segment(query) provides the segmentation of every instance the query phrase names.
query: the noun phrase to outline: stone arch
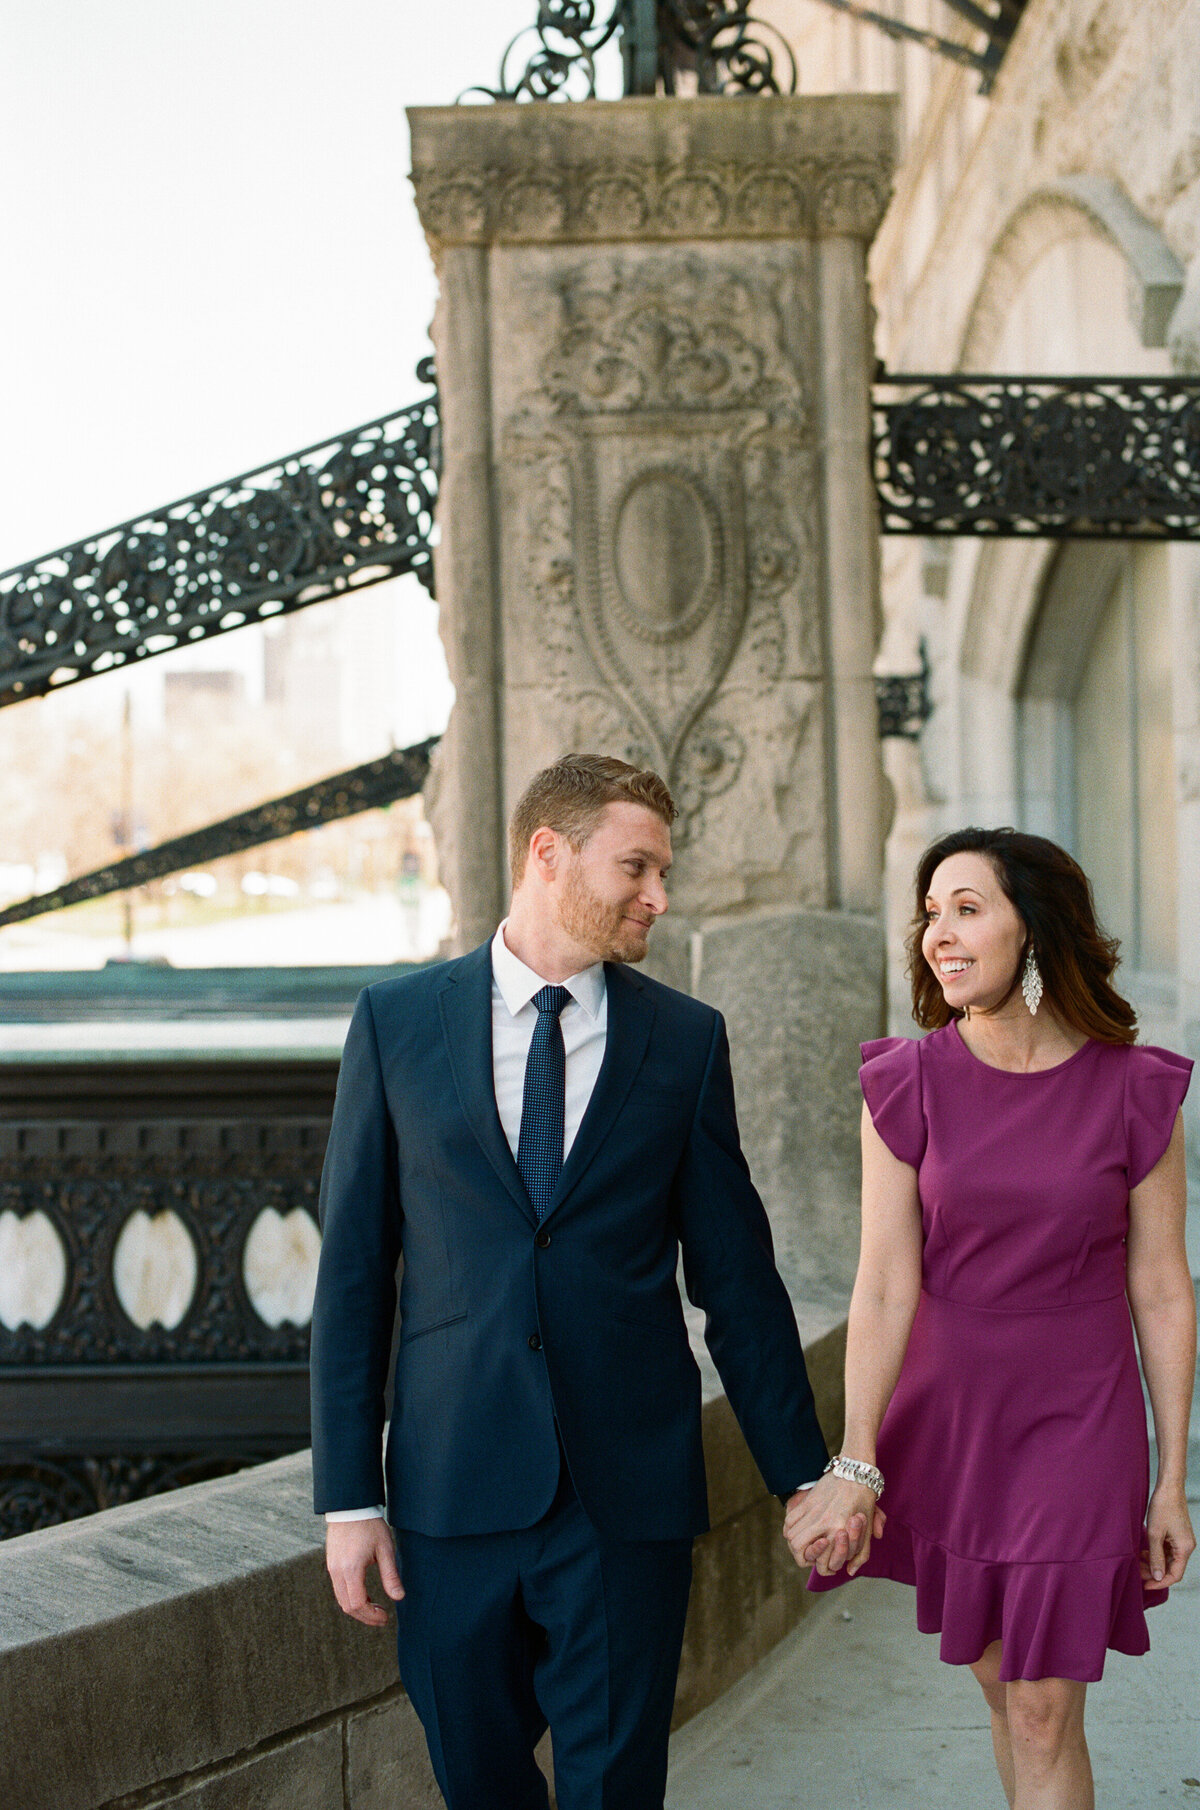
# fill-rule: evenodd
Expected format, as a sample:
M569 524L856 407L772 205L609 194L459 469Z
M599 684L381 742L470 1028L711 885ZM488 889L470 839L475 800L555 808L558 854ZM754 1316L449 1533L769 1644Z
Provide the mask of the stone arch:
M1127 267L1127 299L1133 324L1143 347L1160 348L1167 343L1167 329L1182 292L1185 272L1161 233L1135 206L1111 178L1086 174L1060 178L1032 193L1012 214L994 244L963 334L958 365L964 371L987 370L1010 312L1031 271L1050 248L1066 239L1099 236L1120 253Z
M1162 365L1166 328L1183 287L1183 272L1165 240L1110 178L1081 175L1064 177L1028 196L1007 220L988 257L962 339L959 369L986 372L996 359L1008 323L1031 277L1051 250L1069 240L1097 240L1121 257L1133 331L1126 339L1125 352L1136 355L1135 336L1145 350L1132 361L1152 373ZM1015 697L1022 683L1026 658L1056 555L1053 542L999 542L979 549L958 621L956 664L965 677L981 681L992 696ZM1089 369L1102 368L1101 359L1089 360Z
M1183 285L1183 272L1160 233L1108 178L1083 175L1063 178L1032 193L1013 212L992 245L961 341L958 369L979 372L1005 368L1005 339L1042 264L1053 283L1051 253L1069 241L1081 242L1081 264L1093 275L1099 262L1107 285L1124 283L1130 319L1128 326L1108 307L1092 321L1093 341L1084 322L1073 368L1088 373L1108 369L1155 374L1168 368L1161 348ZM1021 705L1029 662L1055 571L1076 570L1055 541L1000 540L960 548L954 562L948 658L958 696L956 723L964 804L974 812L1010 821L1021 815L1028 790L1022 764L1030 759ZM1054 370L1053 360L1047 355L1024 368Z

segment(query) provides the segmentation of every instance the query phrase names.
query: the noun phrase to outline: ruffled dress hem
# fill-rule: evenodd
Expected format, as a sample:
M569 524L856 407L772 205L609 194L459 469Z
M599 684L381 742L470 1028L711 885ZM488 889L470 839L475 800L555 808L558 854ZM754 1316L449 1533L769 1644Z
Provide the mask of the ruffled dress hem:
M994 1641L1002 1642L1001 1682L1056 1677L1091 1683L1101 1679L1106 1649L1137 1657L1150 1649L1144 1609L1166 1601L1167 1591L1144 1592L1137 1555L1058 1562L1006 1562L963 1558L926 1539L891 1515L883 1540L874 1543L869 1560L857 1575L887 1578L916 1588L919 1631L941 1634L940 1657L946 1664L973 1664ZM821 1594L851 1581L844 1571L827 1578L811 1572L808 1589Z

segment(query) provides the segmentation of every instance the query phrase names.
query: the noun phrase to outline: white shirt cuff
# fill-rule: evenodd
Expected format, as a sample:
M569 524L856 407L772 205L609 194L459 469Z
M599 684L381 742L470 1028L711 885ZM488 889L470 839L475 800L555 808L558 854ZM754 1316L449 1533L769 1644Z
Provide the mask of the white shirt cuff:
M346 1522L371 1518L385 1518L385 1508L381 1506L335 1511L327 1511L325 1515L326 1523Z

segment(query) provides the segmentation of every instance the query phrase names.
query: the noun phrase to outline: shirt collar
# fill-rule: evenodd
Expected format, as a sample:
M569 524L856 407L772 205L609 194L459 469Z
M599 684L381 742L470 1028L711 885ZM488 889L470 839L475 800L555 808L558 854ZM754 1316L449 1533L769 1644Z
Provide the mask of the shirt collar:
M503 936L507 919L501 923L494 936L491 948L493 977L508 1011L513 1018L531 1002L535 994L548 983L510 950ZM593 1020L597 1017L605 998L606 980L603 962L596 962L562 982L574 999Z

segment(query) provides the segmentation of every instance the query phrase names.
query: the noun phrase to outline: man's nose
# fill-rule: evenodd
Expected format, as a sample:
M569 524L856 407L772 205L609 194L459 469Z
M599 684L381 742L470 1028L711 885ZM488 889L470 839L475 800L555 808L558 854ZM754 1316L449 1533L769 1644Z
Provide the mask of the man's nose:
M667 912L669 902L665 888L661 880L653 881L643 892L642 900L648 910L653 911L656 916Z

